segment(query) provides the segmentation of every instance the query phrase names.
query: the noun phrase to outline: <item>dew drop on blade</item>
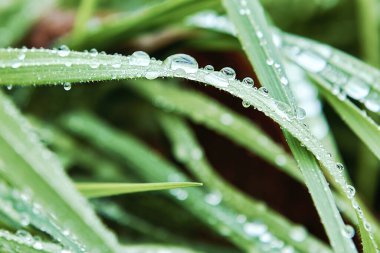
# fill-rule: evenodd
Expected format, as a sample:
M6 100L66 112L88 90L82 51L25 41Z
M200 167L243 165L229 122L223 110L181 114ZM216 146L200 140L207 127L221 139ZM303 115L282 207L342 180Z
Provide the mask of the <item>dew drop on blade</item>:
M248 77L247 77L243 79L242 82L245 86L249 87L253 87L254 85L254 80L252 78Z
M71 90L71 83L67 82L66 81L63 85L65 91L67 91Z
M68 56L70 54L70 50L66 45L62 45L58 48L58 52L57 52L59 56L64 57Z
M350 78L344 87L344 89L347 95L355 99L361 99L365 97L369 94L370 90L370 86L364 81L358 78L354 77Z
M136 51L130 56L129 60L129 64L136 66L148 66L150 63L150 59L149 55L145 52L141 51Z
M235 70L229 67L225 67L221 69L220 72L226 76L229 80L234 80L236 76Z
M198 70L198 64L196 60L192 57L186 54L174 54L165 59L164 63L169 69L174 70L181 69L185 71L187 73L196 73Z

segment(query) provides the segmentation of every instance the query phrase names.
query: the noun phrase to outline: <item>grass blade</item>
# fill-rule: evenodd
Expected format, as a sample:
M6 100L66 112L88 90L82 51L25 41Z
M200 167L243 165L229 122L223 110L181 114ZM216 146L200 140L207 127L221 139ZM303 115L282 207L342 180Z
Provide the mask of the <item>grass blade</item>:
M149 191L167 190L179 188L198 186L202 186L202 183L188 182L168 182L166 183L135 183L131 184L125 183L76 183L77 188L85 197L90 198L106 197L111 196L123 194L142 192Z
M261 83L268 88L273 97L289 105L293 110L297 110L295 102L289 88L285 85L283 80L289 81L285 74L281 71L281 60L276 48L274 46L269 26L266 22L263 10L257 1L244 2L244 6L241 2L233 0L225 0L224 2L228 14L237 29L240 40L256 72ZM299 142L294 139L290 134L284 131L285 136L304 176L305 182L313 199L333 248L335 252L357 252L351 239L346 237L341 231L345 231L344 223L337 208L332 195L325 178L313 156L307 151L300 146ZM276 69L274 66L269 66L261 63L269 61L269 59L277 63L280 67ZM247 10L245 15L241 15L241 8Z
M39 215L48 215L57 227L56 231L48 230L47 233L54 233L54 237L75 252L81 252L83 247L89 250L95 249L102 249L103 252L116 252L117 244L112 235L108 232L97 218L91 208L87 205L85 201L75 189L52 154L40 144L37 137L26 120L22 118L13 105L4 95L0 94L0 118L2 123L0 126L0 147L2 151L0 158L0 177L4 178L21 191L21 197L33 202L23 201L29 205L33 204L41 206ZM59 177L60 181L52 180ZM68 236L66 231L70 231Z

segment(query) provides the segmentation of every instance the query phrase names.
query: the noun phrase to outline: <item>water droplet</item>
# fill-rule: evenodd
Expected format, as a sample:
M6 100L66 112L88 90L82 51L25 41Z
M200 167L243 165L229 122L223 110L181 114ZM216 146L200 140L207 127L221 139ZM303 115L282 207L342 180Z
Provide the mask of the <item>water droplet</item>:
M199 160L203 157L203 153L201 149L195 148L191 150L191 158L195 160Z
M344 89L348 96L349 96L355 99L361 99L365 97L369 94L370 90L370 86L362 80L358 78L354 77L350 78L346 85L345 84Z
M112 64L112 67L115 68L120 68L121 67L121 63L119 62L117 63Z
M306 238L307 234L307 232L305 228L300 226L296 226L290 230L290 236L294 241L298 242L302 242Z
M225 67L221 69L220 72L224 74L229 80L231 80L235 79L236 75L235 70L229 67Z
M65 91L67 91L71 90L71 83L67 82L66 81L63 85Z
M247 218L245 215L239 214L236 218L237 222L242 224L246 222Z
M7 85L7 90L12 90L13 86L14 85Z
M355 188L351 185L346 185L346 189L347 197L351 199L355 196L356 191Z
M62 45L58 48L58 52L57 52L59 56L64 57L68 56L70 54L70 50L66 45Z
M354 228L350 225L345 225L344 229L343 229L342 233L345 237L350 238L354 237L355 233L355 232Z
M17 58L22 61L23 60L24 60L26 56L25 53L21 52L18 56Z
M296 110L295 115L296 113L296 117L298 120L302 120L305 119L306 115L306 113L304 109L300 107L299 106Z
M226 76L220 72L212 72L208 74L204 77L205 82L213 85L217 87L227 87L229 84L228 80Z
M90 56L95 57L99 54L98 53L97 49L93 48L89 51L90 55Z
M205 199L206 203L210 204L211 205L216 206L220 204L222 200L222 194L220 192L216 191L215 192L211 192L205 195Z
M145 77L150 80L157 79L155 78L159 77L159 73L160 74L158 71L154 70L149 70L145 73Z
M228 125L227 126L232 124L234 120L233 116L231 114L227 113L223 113L220 118L220 122L224 125Z
M286 156L284 155L279 154L281 155L277 155L275 159L275 163L279 166L284 166L286 164L287 160Z
M267 231L267 226L264 224L260 222L249 222L251 223L246 223L243 228L244 232L248 235L252 237L256 237L261 235Z
M180 189L173 189L169 191L170 193L171 194L177 198L177 199L182 201L187 199L188 198L188 194L186 190Z
M340 173L344 171L344 167L342 163L336 163L336 167L337 169Z
M15 69L20 67L21 66L21 62L17 60L18 61L14 61L11 66L11 67Z
M253 87L254 85L254 80L252 78L248 77L247 77L243 79L242 82L245 86L249 87Z
M214 67L211 65L207 65L203 68L206 70L210 71L214 71Z
M270 66L274 64L274 60L270 58L269 57L266 61L267 65L269 65Z
M264 87L260 87L259 90L259 92L265 96L268 96L269 94L269 93L268 89Z
M172 70L182 69L183 70L187 73L196 73L198 70L198 64L196 60L192 57L186 54L175 54L165 59L164 63L166 66Z
M33 244L33 248L37 250L42 250L43 248L43 246L41 242L39 241L35 241Z
M297 63L301 65L304 68L309 71L316 73L321 71L327 66L327 62L322 58L316 54L308 51L304 51L295 56Z
M92 62L89 64L90 68L95 69L99 68L100 64L99 62L94 62L96 61Z
M141 51L135 51L129 58L129 62L131 65L138 66L148 66L150 63L150 59L149 55L145 52Z
M280 82L284 85L288 85L289 82L287 78L283 76L283 77L280 78Z
M365 98L364 99L364 103L368 110L375 112L379 112L380 110L380 98L378 94L374 92L372 92Z
M242 102L242 106L245 108L247 108L251 106L250 102L243 100Z

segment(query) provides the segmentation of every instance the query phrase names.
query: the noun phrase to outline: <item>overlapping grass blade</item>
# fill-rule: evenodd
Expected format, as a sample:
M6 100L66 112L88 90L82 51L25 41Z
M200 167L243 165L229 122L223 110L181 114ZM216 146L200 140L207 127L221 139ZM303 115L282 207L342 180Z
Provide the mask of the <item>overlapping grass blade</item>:
M24 203L25 208L31 207L26 214L48 219L56 226L44 227L38 227L44 229L54 237L75 252L81 252L83 247L89 250L96 248L100 249L104 252L117 252L118 245L110 233L105 228L97 218L92 210L76 190L65 174L53 155L45 148L40 144L38 138L28 123L19 113L14 106L4 95L0 94L0 118L2 123L0 126L0 145L2 152L0 161L0 176L8 181L15 187L19 189L19 200L20 204Z
M207 160L204 156L198 159L192 156L193 153L204 152L190 129L183 120L178 117L162 114L159 117L166 134L172 143L173 153L180 162L184 163L191 172L199 180L203 181L207 187L222 194L225 202L230 208L238 210L241 214L249 218L258 219L263 221L275 235L301 252L309 252L313 250L318 251L329 252L328 248L319 241L311 236L306 236L300 240L294 240L292 234L296 231L304 231L304 228L295 225L268 207L264 203L249 197L232 186L218 175L213 169Z
M125 194L141 192L150 191L167 190L188 187L200 186L203 184L192 182L168 182L164 183L134 183L130 184L126 183L76 183L77 188L85 197L90 198L106 197L111 196Z
M251 1L242 3L234 0L225 0L224 2L228 14L237 29L239 38L245 49L247 55L251 62L262 85L268 88L272 96L289 105L292 110L297 110L292 94L284 81L288 82L286 75L281 68L281 60L276 48L274 46L270 29L266 22L263 10L257 1ZM341 217L334 201L333 196L323 175L314 157L307 151L301 147L299 142L291 136L285 130L284 134L304 176L305 182L313 199L333 248L335 252L357 252L351 239L345 236L341 231L345 231L344 223ZM274 66L270 66L262 63L267 63L268 59L275 62L280 66L276 69ZM243 7L246 11L246 15L240 15Z

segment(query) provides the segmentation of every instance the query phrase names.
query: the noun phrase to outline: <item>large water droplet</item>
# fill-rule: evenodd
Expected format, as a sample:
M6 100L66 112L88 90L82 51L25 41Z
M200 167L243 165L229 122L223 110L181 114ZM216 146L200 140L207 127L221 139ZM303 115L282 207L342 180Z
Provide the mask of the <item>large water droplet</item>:
M380 98L378 94L374 92L372 92L365 98L364 99L364 103L368 110L375 112L379 112L380 110Z
M322 58L316 54L311 52L305 51L304 51L295 56L296 60L297 63L307 70L316 73L321 71L327 66L327 62Z
M149 55L145 52L141 51L135 51L129 58L129 62L131 65L138 66L148 66L150 63L150 59Z
M196 73L198 70L198 64L196 60L192 57L186 54L175 54L165 59L164 63L166 66L172 70L182 69L183 70L187 73Z
M355 77L351 77L353 78L350 78L346 85L344 87L345 92L351 97L355 99L361 99L365 97L369 94L370 90L370 86L365 82L362 80Z
M58 52L57 52L59 56L64 57L68 56L70 54L70 50L66 45L62 45L58 48Z

